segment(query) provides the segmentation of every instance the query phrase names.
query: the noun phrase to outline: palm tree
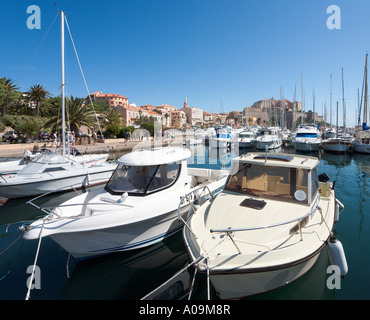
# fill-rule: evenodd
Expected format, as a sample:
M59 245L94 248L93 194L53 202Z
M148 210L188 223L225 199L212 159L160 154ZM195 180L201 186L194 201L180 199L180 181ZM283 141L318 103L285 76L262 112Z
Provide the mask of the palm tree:
M81 126L86 125L84 126L90 127L96 124L96 120L94 111L91 105L82 105L85 99L76 97L70 96L70 98L66 98L66 118L69 123L70 129L77 134ZM51 126L56 128L57 127L61 127L62 118L60 114L50 119L45 125L45 127Z
M5 116L6 112L6 108L10 103L15 101L20 95L20 94L17 90L19 89L14 83L11 79L7 78L3 77L5 78L0 78L0 104L2 107L2 116Z
M30 87L29 91L26 92L27 95L26 102L31 102L35 103L36 107L36 116L39 117L40 105L45 102L46 98L50 97L50 96L49 92L41 85L37 84Z
M115 125L119 126L122 125L122 116L117 110L113 109L109 109L103 113L103 116L105 120L106 125Z
M167 113L164 114L165 120L165 128L167 128L168 120L168 118L171 116Z

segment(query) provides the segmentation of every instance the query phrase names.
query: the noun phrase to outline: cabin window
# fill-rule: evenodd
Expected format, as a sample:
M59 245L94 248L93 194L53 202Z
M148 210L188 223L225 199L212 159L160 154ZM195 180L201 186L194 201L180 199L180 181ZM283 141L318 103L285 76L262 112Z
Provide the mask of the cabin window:
M312 189L309 193L308 182L308 178L310 171L298 168L282 167L269 166L253 164L239 163L239 170L233 175L229 176L225 189L225 190L258 197L305 204L310 204L311 202L310 195L314 196L316 193L318 185L312 179ZM317 173L316 173L316 178L318 184Z
M45 173L49 172L62 171L66 169L62 167L49 167L51 168L47 168L42 172Z
M135 166L119 165L105 187L108 192L114 195L120 195L127 191L129 195L137 195L141 196L159 191L168 187L176 181L179 175L181 166L179 163L169 163L171 164L166 164L150 166Z

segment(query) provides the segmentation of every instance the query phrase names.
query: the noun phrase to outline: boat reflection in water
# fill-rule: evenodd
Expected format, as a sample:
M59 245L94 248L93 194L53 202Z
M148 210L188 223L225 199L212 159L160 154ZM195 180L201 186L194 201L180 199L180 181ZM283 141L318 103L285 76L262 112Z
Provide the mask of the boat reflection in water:
M146 294L159 286L183 266L187 263L188 259L184 246L181 240L181 232L174 236L152 246L140 250L118 253L90 260L79 262L57 298L70 300L81 299L105 299L112 300L116 299L129 300L137 300L142 298ZM189 286L190 276L189 272L184 272L181 276L176 278L174 282L162 290L157 292L151 299L171 300L180 299L187 294Z

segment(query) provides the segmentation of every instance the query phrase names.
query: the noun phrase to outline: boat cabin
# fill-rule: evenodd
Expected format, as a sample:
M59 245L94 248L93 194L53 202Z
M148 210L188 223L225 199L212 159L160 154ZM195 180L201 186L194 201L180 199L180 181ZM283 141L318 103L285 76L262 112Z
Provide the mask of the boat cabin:
M254 136L253 132L243 132L239 133L239 138L243 139L247 139L254 138Z
M249 153L233 160L232 170L229 176L224 190L243 194L254 197L291 202L307 205L311 205L315 198L319 190L319 181L316 167L318 163L317 158L294 155L280 154Z
M106 191L113 195L121 195L126 192L130 195L135 196L145 196L168 188L175 184L184 168L186 168L185 160L191 156L191 150L179 148L167 148L163 149L159 149L141 150L125 155L118 159L118 166L105 187Z

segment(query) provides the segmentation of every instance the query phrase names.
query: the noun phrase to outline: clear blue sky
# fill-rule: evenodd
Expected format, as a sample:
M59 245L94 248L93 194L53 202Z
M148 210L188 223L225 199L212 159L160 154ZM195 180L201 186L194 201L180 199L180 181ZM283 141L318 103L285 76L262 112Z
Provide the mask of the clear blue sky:
M370 1L366 0L298 0L119 0L91 1L77 0L55 0L58 5L54 7L54 1L19 0L3 2L0 12L0 26L2 31L0 49L0 76L11 78L24 91L34 84L43 84L54 96L60 93L60 18L56 20L42 45L34 54L59 9L65 10L90 91L100 91L125 95L132 104L170 104L181 108L186 95L189 105L220 113L222 101L224 111L241 110L258 100L271 97L280 98L280 86L284 88L285 98L292 100L295 83L297 86L297 99L301 99L301 73L303 77L307 109L312 109L312 92L315 87L316 95L316 110L322 114L322 105L326 102L329 110L330 88L330 74L333 74L333 108L337 99L341 110L341 68L344 68L347 111L347 124L354 124L357 104L357 89L361 89L362 85L365 56L370 46ZM87 95L69 39L66 37L67 94L82 97ZM29 16L26 12L28 5L39 5L41 12L41 30L28 30L26 23ZM334 4L341 8L341 30L328 30L326 23L330 15L326 13L327 7Z

